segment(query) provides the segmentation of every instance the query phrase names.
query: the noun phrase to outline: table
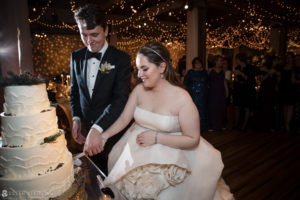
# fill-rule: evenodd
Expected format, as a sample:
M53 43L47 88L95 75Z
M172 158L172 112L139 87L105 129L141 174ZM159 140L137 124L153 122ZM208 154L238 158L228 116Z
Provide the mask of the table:
M100 175L102 179L102 180L106 178L101 175L101 174L85 156L84 156L80 158L81 162L82 162L80 166L82 169L85 176L85 190L87 194L88 198L88 200L110 200L109 196L103 194L100 189L100 184L98 180L97 179L97 175ZM123 196L122 196L115 186L109 185L109 187L113 192L115 196L114 200L128 200Z

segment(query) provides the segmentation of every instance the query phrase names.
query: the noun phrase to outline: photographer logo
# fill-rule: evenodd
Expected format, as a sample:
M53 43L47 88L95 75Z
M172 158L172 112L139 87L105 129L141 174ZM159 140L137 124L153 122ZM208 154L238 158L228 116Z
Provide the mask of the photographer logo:
M2 197L7 197L8 195L8 191L6 190L2 190L2 195L1 193Z

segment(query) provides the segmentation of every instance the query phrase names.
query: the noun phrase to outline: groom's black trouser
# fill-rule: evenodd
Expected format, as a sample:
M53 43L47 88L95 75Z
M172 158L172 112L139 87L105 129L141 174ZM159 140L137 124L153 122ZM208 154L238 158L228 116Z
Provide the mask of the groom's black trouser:
M111 150L115 144L116 144L126 131L128 129L129 125L126 128L120 132L112 137L108 139L105 145L104 151L99 154L95 155L90 157L93 161L105 175L108 175L108 170L107 166L108 162L108 156ZM82 134L86 137L90 129L90 126L87 127L83 122L82 127Z

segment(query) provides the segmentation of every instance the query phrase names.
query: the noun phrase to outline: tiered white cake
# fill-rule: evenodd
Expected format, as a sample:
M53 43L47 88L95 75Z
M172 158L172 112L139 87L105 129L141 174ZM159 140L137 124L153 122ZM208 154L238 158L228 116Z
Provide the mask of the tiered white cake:
M2 146L0 149L0 196L6 199L47 199L56 197L62 194L71 187L74 180L73 161L71 153L67 149L63 130L58 129L55 107L50 107L45 84L39 84L30 86L9 86L4 88L4 111L1 115L2 124L1 128L2 132Z

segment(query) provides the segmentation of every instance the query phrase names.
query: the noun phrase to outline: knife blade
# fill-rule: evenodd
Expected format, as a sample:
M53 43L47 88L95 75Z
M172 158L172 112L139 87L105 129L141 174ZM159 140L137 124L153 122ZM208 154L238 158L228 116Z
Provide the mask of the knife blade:
M104 182L101 177L102 176L104 177L104 179L108 177L99 169L99 168L92 160L88 155L84 154L87 159L96 169L101 175L97 175L96 178L97 178L99 182L102 187L101 191L105 194L109 194L112 198L114 198L114 194L115 195L111 188L106 186ZM127 198L118 190L117 189L118 194L121 194L119 195L120 199L118 200L127 200Z
M107 177L99 168L91 159L90 157L89 159L89 156L85 154L84 153L85 156L89 161L97 170L105 179Z
M86 155L85 154L83 151L82 153L76 154L77 155L73 156L73 160L76 160Z

